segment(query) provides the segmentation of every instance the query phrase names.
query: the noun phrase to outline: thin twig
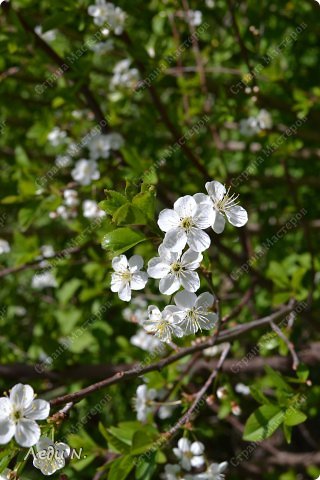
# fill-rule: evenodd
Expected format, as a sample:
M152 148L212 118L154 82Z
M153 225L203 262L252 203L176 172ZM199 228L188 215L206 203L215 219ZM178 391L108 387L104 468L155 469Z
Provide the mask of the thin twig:
M291 354L293 362L292 367L293 370L297 370L297 366L298 367L300 362L296 352L294 346L286 336L281 330L274 322L270 322L270 324L272 328L283 341L284 341L288 348Z

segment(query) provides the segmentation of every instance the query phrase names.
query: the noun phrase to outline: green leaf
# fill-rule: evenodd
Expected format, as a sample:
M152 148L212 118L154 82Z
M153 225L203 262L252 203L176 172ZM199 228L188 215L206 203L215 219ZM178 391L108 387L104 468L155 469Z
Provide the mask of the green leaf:
M285 438L288 444L292 443L291 442L292 432L292 427L289 426L284 423L283 426L283 430Z
M137 431L133 436L132 441L131 454L136 455L138 455L147 451L154 445L154 440L148 435L143 431Z
M148 191L142 192L135 196L132 201L132 204L139 208L149 220L154 220L156 204L155 203L156 198L155 193L155 189L154 187L150 187Z
M116 191L110 190L105 190L106 196L107 194L107 199L99 203L99 207L103 210L107 212L108 214L112 215L122 206L128 202L128 199L122 194Z
M268 365L265 365L265 370L272 383L275 387L285 391L290 392L294 391L292 389L282 376L282 375L274 370Z
M304 382L308 379L309 375L309 370L307 366L301 363L300 363L297 369L297 374L298 378Z
M277 406L271 405L265 405L258 408L249 418L246 423L243 438L247 441L262 441L271 436L272 434L283 422L285 414L285 411L281 409Z
M102 248L103 248L109 251L114 255L118 255L125 252L136 245L144 241L146 241L146 237L140 232L131 229L127 227L117 229L112 232L106 234L102 241Z
M150 456L148 456L144 462L142 459L144 457L140 457L141 459L136 468L135 479L138 480L151 480L156 469L156 462L155 460L156 456L156 452L153 452Z
M125 480L128 476L132 469L134 468L135 464L133 457L129 456L125 456L118 459L117 459L113 462L108 476L108 480Z
M293 426L297 425L306 421L307 417L304 413L296 409L293 406L286 411L284 421L285 425L289 426Z
M81 284L81 280L75 278L67 282L61 287L57 293L57 296L59 300L63 305L67 304Z
M252 396L258 403L265 404L271 404L271 401L265 396L260 388L253 386L250 387L250 392Z

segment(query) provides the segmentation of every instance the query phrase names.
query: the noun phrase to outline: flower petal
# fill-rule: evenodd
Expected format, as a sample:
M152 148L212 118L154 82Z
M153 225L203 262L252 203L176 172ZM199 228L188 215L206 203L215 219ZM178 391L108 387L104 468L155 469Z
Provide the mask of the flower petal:
M198 228L192 227L194 228L191 228L187 235L188 246L189 245L191 249L197 252L202 252L209 248L211 241L211 240L208 234Z
M140 290L144 288L148 280L148 274L145 272L137 272L132 274L132 277L130 282L130 286L132 290Z
M187 242L187 236L185 232L182 228L178 227L171 230L166 233L163 243L165 247L173 251L174 252L179 252L183 250Z
M4 418L0 420L0 445L6 444L11 440L15 433L16 429L14 422L7 418Z
M197 273L193 271L185 271L181 273L180 277L181 283L184 289L189 292L196 292L200 287L200 281L198 273Z
M144 262L142 256L138 255L133 255L129 260L128 262L130 271L133 272L135 272L139 270L143 267Z
M116 272L112 274L111 279L111 291L114 292L118 292L123 286L125 282L123 280L122 276Z
M172 274L168 274L168 275L161 279L159 285L159 291L163 294L170 295L177 291L180 287L180 282L176 275Z
M211 181L213 182L208 182L204 185L209 195L212 199L214 201L221 201L224 196L226 192L225 188L220 182L216 181Z
M233 225L237 227L241 227L245 225L246 224L248 220L248 216L247 212L243 207L239 206L233 206L226 210L225 213L227 217L229 222Z
M179 215L180 219L188 217L192 217L195 215L197 208L197 204L195 200L192 196L188 195L181 197L174 203L174 211Z
M162 231L167 232L172 229L177 227L179 225L180 221L179 215L173 210L171 209L165 209L160 212L158 220L158 225L159 227Z
M46 419L49 415L50 410L50 406L49 402L46 401L41 399L37 399L32 402L32 403L28 408L24 410L24 416L29 419L34 420L42 420Z
M224 215L217 211L215 220L212 226L213 231L218 234L222 233L225 227L225 220Z
M170 266L166 263L164 263L160 257L155 257L150 260L148 264L148 267L147 271L149 276L153 278L158 279L165 277L170 271Z
M118 294L119 298L123 301L130 301L131 299L131 289L128 282L122 284L120 290L119 288Z
M23 447L31 447L36 444L39 440L40 436L40 428L36 422L32 420L26 419L20 419L16 426L15 438L18 444Z
M205 293L200 294L196 302L196 307L200 307L200 306L207 310L212 307L213 304L215 299L213 295L208 292L203 292Z
M125 255L119 255L121 256L114 257L112 261L112 266L115 272L119 272L120 273L126 271L128 267L128 263L127 259Z
M196 213L194 217L194 222L197 227L201 229L205 229L208 228L214 223L216 215L216 211L214 210L213 206L201 205L199 205Z
M192 467L198 468L203 466L205 464L205 460L203 456L198 455L196 456L195 456L190 460Z
M183 255L181 259L181 262L184 267L185 268L189 270L193 270L198 269L203 258L202 254L191 249L188 249Z
M10 400L13 405L14 405L15 409L23 409L28 407L32 402L34 398L34 392L32 387L28 385L24 385L20 383L20 384L15 385L10 391Z
M210 197L210 196L207 195L203 193L197 193L193 195L193 197L196 201L198 205L207 205L211 207L213 206L213 203Z
M10 415L12 412L12 405L10 399L6 397L1 397L0 400L0 421L3 419L7 419Z
M184 310L189 309L191 309L195 304L197 300L197 298L196 294L184 291L180 292L179 292L175 295L174 300L177 306Z
M202 455L204 452L205 448L203 443L198 441L191 443L191 447L190 449L194 456L195 455Z

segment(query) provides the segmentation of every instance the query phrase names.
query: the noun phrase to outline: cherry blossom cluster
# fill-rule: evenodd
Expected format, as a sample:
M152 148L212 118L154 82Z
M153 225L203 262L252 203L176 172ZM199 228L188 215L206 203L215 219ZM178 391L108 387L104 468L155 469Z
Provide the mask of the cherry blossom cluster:
M248 217L246 210L238 204L236 196L230 194L223 185L217 181L206 182L207 194L197 192L194 196L187 195L180 198L174 203L173 209L165 209L160 212L158 220L159 227L165 234L162 242L158 249L158 256L151 259L148 263L147 272L142 270L144 263L143 258L139 255L135 255L128 259L124 254L113 258L112 265L114 272L111 279L111 290L118 293L119 299L130 302L132 290L142 290L147 283L149 277L159 280L159 290L161 294L170 295L176 293L174 297L174 305L167 305L162 312L155 304L148 307L148 319L143 320L142 325L147 332L155 334L162 342L170 342L173 336L178 337L194 334L199 330L209 330L213 328L217 320L217 315L210 311L215 299L211 293L205 292L197 296L195 292L200 289L200 280L198 272L203 257L202 253L210 247L211 241L210 237L205 230L211 228L218 234L222 233L225 227L226 218L233 226L240 227L246 224Z

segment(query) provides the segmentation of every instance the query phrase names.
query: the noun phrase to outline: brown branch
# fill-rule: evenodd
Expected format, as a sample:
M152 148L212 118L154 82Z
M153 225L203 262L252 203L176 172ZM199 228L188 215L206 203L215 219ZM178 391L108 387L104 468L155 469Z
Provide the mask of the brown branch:
M111 385L119 383L128 379L135 378L142 375L156 370L160 371L165 367L173 363L186 356L205 349L212 346L216 343L220 343L231 340L253 329L262 327L268 324L272 321L276 321L293 310L294 302L290 302L289 305L285 305L276 312L261 319L220 332L219 337L213 336L207 341L200 344L185 348L173 355L165 358L153 364L143 367L138 365L130 369L119 372L108 378L73 393L62 396L51 400L51 405L54 406L64 404L68 402L76 403L91 394Z
M283 341L285 342L292 357L293 362L292 367L293 370L297 370L297 368L300 364L299 359L295 351L294 345L290 341L277 325L273 322L269 322L272 328Z
M216 377L222 366L230 350L231 346L228 342L224 348L218 363L216 367L208 378L207 380L200 390L195 394L195 398L193 402L187 411L169 431L164 434L165 437L170 438L184 425L190 421L193 414L196 409L209 388Z

